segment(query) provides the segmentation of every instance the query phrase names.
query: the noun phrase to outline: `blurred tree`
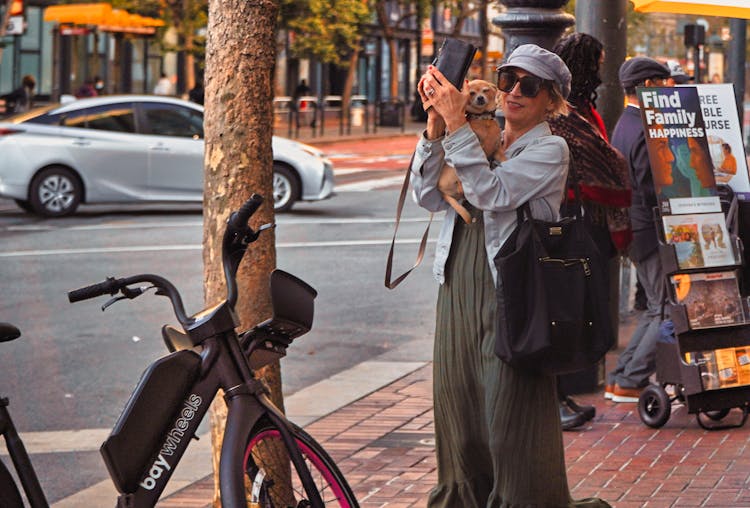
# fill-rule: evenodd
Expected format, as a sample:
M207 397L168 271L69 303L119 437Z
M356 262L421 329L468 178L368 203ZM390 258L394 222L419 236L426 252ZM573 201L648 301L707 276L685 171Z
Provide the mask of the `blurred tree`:
M376 14L377 22L389 49L389 66L390 70L389 93L391 98L399 98L398 86L399 82L399 60L397 40L397 34L399 30L408 28L417 29L421 27L420 13L429 13L431 7L430 0L374 0L374 9Z
M111 0L113 7L125 9L129 12L162 19L166 25L158 30L159 35L158 40L162 47L163 52L183 52L184 56L182 74L185 78L186 91L192 89L196 83L195 71L197 62L199 66L203 64L205 56L205 36L200 33L207 26L208 6L208 0ZM164 36L170 29L174 31L177 39L175 43L168 42Z
M342 96L343 117L348 120L350 102L359 53L361 49L362 27L371 20L372 14L366 0L283 0L280 17L282 26L294 32L295 35L291 50L296 56L313 57L324 63L329 63L347 70Z

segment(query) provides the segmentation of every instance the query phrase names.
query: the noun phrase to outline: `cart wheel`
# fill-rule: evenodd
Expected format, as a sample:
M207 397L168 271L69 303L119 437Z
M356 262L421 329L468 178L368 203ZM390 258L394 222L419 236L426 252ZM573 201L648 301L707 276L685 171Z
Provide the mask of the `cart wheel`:
M642 392L639 398L638 405L639 415L644 424L653 428L660 428L669 420L671 409L671 405L669 397L664 388L653 384L646 387Z
M729 414L730 410L729 408L724 408L724 409L712 411L708 411L704 412L707 417L714 421L719 421L726 417Z

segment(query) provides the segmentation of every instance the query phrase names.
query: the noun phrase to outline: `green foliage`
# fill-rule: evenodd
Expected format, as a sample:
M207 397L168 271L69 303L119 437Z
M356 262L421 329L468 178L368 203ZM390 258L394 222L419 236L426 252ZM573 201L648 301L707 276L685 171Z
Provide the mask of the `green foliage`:
M205 50L205 36L200 34L202 29L206 27L208 19L208 0L111 0L113 7L124 9L131 13L157 18L164 21L165 25L157 30L159 37L157 37L163 52L182 51L195 55L202 61ZM170 29L174 29L178 37L178 44L169 44L164 41L163 34Z
M330 63L340 67L348 64L347 57L359 48L362 26L370 20L372 14L367 4L361 0L310 0L306 1L290 0L282 3L282 20L286 20L286 27L294 33L292 51L297 55L303 57L314 57L325 63Z

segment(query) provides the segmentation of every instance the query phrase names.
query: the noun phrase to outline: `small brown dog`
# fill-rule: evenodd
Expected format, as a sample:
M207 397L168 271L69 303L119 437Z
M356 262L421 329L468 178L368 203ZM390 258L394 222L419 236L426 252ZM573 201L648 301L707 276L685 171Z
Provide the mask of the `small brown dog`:
M466 115L470 126L477 136L486 155L490 160L499 148L501 131L499 125L495 119L495 112L497 105L497 87L491 83L483 80L476 79L468 83L470 97L466 107ZM468 210L459 202L464 198L462 185L454 167L446 164L441 171L438 182L438 190L442 193L443 197L456 211L466 223L471 223L471 217Z

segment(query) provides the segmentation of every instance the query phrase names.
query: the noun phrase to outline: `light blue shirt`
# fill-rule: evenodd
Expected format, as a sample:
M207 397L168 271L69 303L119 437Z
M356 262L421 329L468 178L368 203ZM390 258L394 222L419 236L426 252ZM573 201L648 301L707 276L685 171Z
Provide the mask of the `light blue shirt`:
M456 213L443 198L437 187L440 170L446 162L455 167L467 201L476 208L483 210L487 258L495 281L497 276L493 260L497 252L516 226L517 220L516 209L529 200L533 217L538 219L552 221L558 219L568 170L569 152L565 139L552 135L547 122L542 122L521 136L506 150L506 162L493 161L490 165L475 134L467 124L444 137L430 141L423 135L417 145L410 178L416 204L432 212L447 210L437 242L433 273L440 285L445 282L445 266L450 250Z

